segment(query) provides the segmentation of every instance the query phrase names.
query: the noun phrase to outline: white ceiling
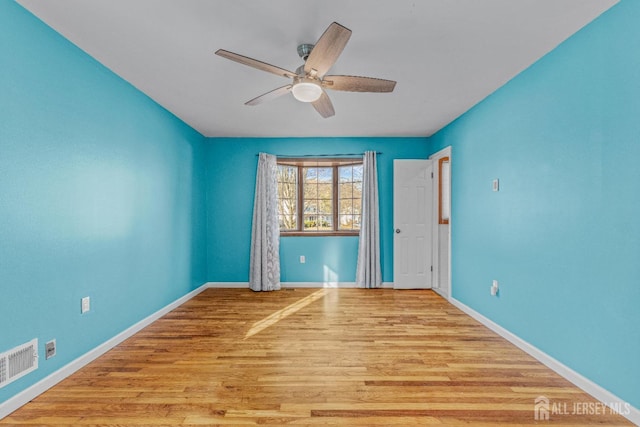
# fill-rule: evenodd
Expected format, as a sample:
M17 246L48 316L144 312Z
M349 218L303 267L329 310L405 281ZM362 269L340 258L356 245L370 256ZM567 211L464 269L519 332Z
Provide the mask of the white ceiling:
M328 0L321 1L277 0L17 0L26 8L100 62L206 136L429 136L452 121L617 2L613 0ZM247 67L214 55L217 49L222 48L294 71L302 62L295 51L298 44L315 42L333 20L354 31L350 41L330 73L370 76L398 81L394 93L376 94L329 91L337 114L330 119L322 119L311 106L296 101L290 94L259 106L245 106L243 102L288 83L284 78Z

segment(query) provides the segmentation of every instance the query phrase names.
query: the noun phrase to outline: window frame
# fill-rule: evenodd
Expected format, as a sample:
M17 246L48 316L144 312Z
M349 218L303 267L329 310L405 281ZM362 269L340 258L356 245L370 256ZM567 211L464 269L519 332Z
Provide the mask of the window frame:
M301 157L299 158L277 158L277 165L294 166L297 168L297 195L296 206L297 226L297 230L280 230L280 237L296 236L301 237L344 236L360 236L360 230L341 230L337 229L339 222L339 167L359 165L363 165L363 158L339 158L317 157ZM305 167L332 168L332 225L334 229L330 231L306 231L303 229L304 219L304 199L303 170Z

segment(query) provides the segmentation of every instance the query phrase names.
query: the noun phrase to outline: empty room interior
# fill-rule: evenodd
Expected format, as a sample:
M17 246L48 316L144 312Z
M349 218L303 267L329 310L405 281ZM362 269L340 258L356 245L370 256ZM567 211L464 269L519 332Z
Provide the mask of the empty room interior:
M313 2L234 0L0 0L0 425L640 425L640 10L638 0L358 0Z

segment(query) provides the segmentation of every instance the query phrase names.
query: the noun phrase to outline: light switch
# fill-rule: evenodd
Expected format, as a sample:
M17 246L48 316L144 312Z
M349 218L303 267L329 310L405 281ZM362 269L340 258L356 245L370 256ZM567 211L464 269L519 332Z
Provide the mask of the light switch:
M493 192L498 192L499 190L499 179L494 179L492 182L492 188Z
M83 314L89 311L90 311L90 297L83 297L81 301L81 313Z

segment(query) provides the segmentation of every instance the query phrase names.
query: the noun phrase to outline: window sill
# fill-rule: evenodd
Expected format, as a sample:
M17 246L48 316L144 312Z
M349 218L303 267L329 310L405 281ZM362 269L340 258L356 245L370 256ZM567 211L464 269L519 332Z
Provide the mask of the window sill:
M339 236L359 236L359 232L346 231L328 232L304 232L295 231L291 232L280 232L280 237L318 237Z

